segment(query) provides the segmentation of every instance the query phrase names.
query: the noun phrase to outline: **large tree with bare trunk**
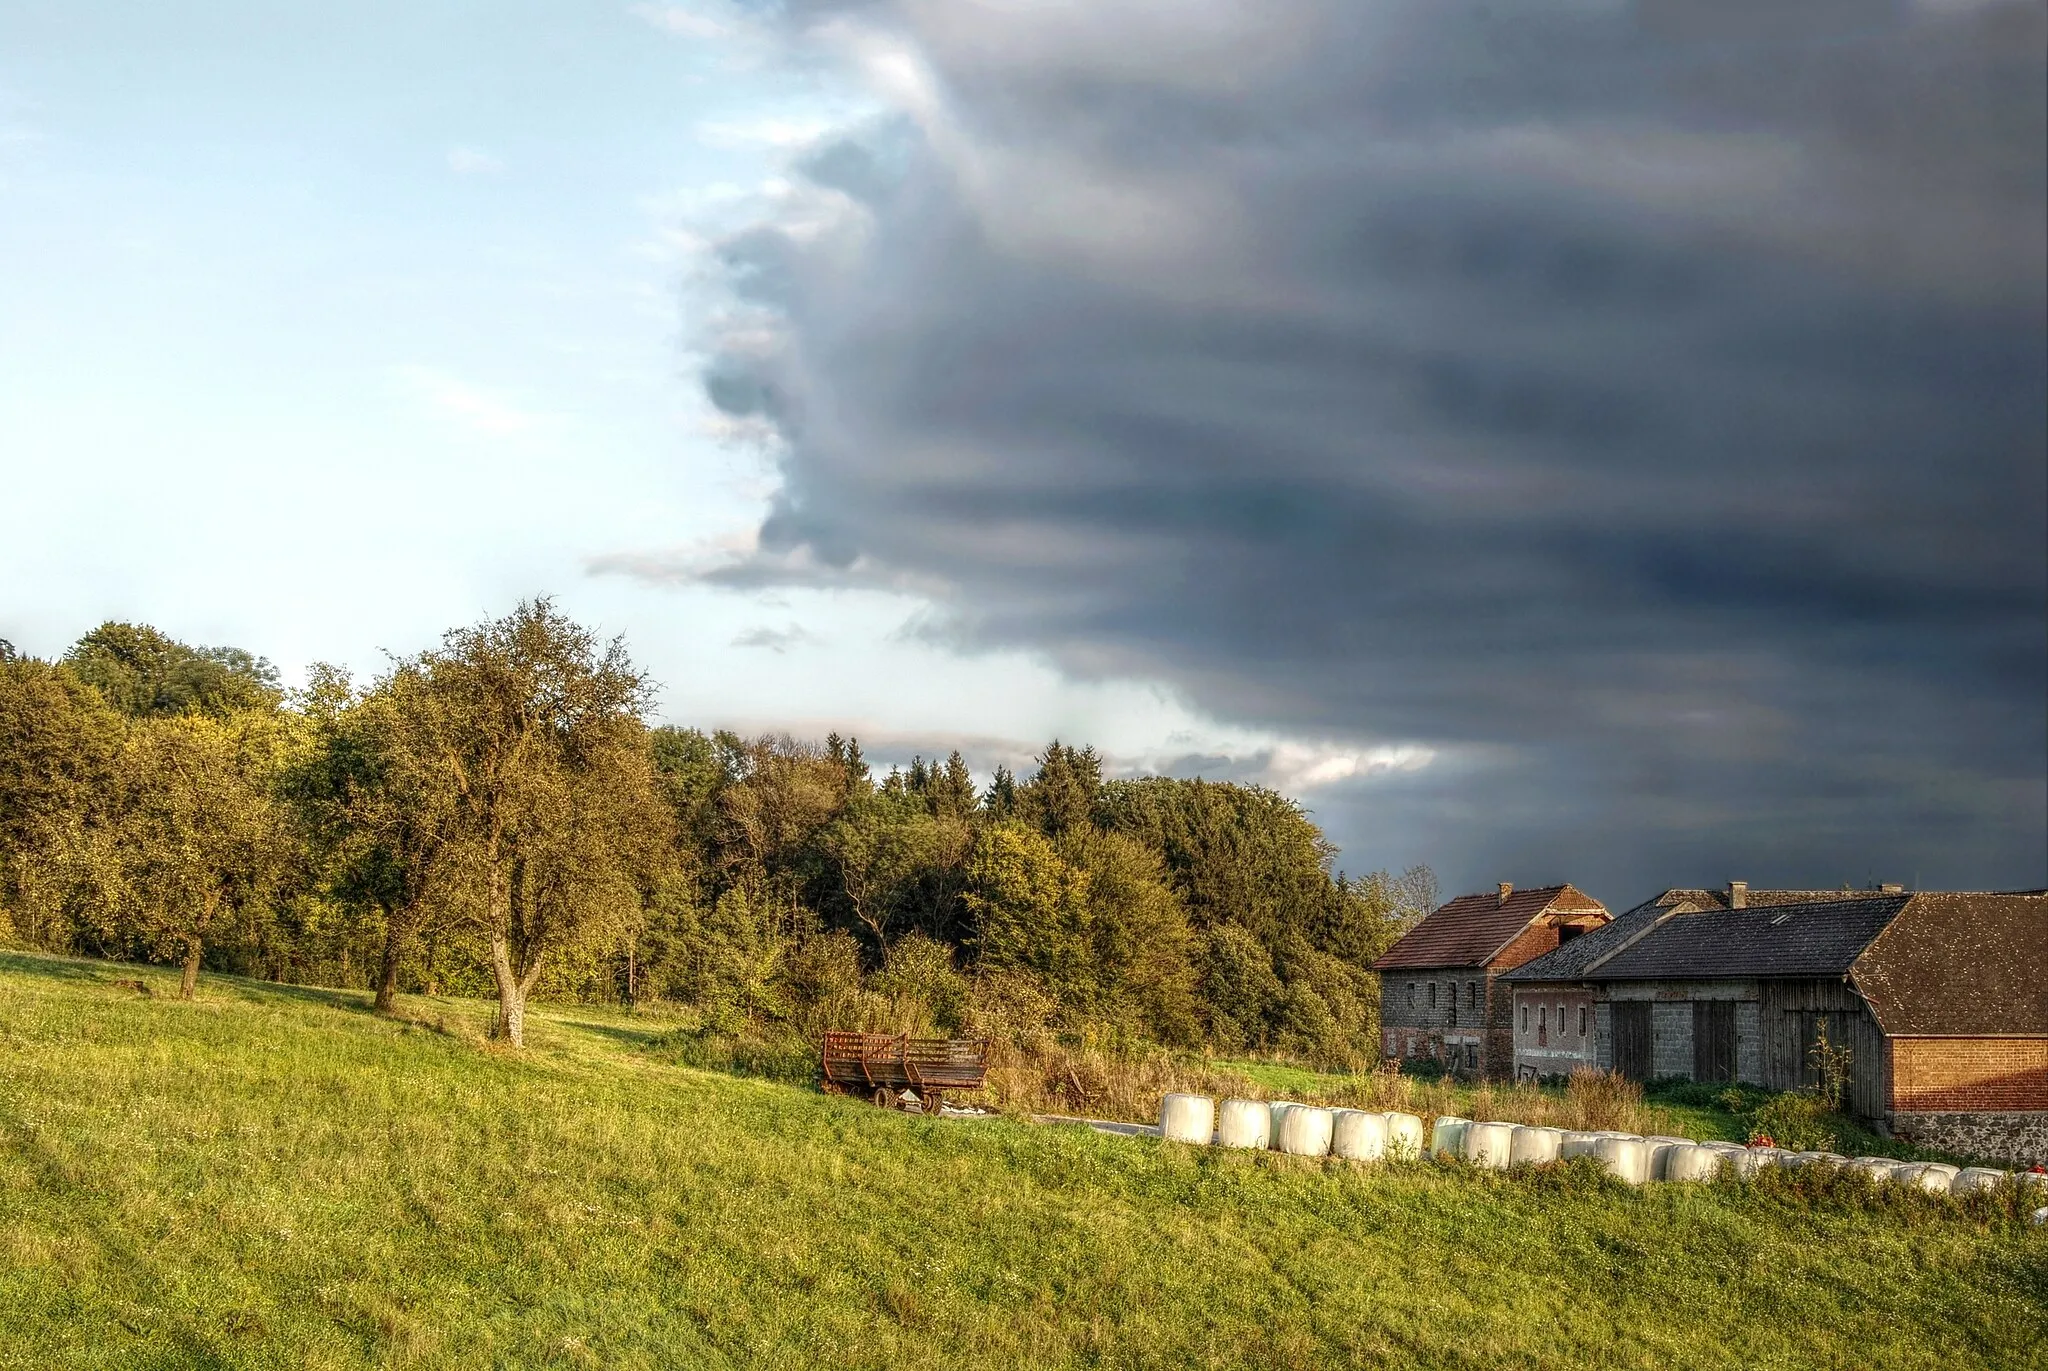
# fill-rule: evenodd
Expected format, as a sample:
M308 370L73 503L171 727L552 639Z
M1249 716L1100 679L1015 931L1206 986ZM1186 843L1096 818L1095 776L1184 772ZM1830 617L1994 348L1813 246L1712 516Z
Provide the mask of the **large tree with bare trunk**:
M551 957L632 926L663 863L672 859L671 816L657 795L643 717L652 689L618 639L602 644L543 599L522 603L512 615L448 633L440 648L413 663L431 703L433 770L451 793L446 822L448 863L461 888L458 907L481 925L499 998L495 1035L522 1047L526 1005Z

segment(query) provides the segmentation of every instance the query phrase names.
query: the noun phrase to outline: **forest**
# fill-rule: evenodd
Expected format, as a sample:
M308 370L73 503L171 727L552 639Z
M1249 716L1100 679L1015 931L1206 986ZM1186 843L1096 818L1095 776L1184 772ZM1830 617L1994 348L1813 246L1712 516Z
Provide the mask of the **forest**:
M364 683L328 664L288 691L269 662L242 649L188 646L144 625L106 622L47 662L0 644L0 940L61 953L179 964L187 998L207 970L299 984L374 988L379 1010L409 992L494 998L496 1035L519 1046L531 998L681 1007L703 1033L796 1043L829 1026L1150 1045L1222 1055L1276 1056L1355 1068L1377 1058L1377 989L1368 966L1435 898L1427 868L1349 878L1333 871L1334 852L1299 803L1263 787L1160 777L1108 778L1094 748L1050 742L1027 777L998 766L983 787L959 752L876 774L853 737L754 736L650 724L656 686L628 654L538 598L497 619L459 628Z

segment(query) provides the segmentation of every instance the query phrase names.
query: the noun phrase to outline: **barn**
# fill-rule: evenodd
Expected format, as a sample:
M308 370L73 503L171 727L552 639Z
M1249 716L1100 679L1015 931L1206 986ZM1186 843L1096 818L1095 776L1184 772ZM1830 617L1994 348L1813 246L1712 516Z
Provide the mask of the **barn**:
M1741 897L1701 909L1690 899L1639 907L1588 938L1587 954L1532 961L1502 976L1518 1005L1575 988L1591 1002L1588 1063L1636 1078L1672 1077L1749 1082L1783 1090L1815 1084L1811 1052L1820 1034L1850 1051L1847 1108L1899 1135L1972 1153L2031 1160L2048 1154L2048 893L1908 893L1894 887L1784 903Z

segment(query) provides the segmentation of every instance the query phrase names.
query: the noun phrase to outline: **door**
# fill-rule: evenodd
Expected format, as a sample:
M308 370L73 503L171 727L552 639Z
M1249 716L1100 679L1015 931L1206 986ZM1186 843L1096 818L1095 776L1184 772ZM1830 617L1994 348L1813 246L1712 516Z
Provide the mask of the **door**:
M1613 1039L1613 1065L1615 1073L1634 1080L1648 1080L1652 1069L1651 1003L1644 1001L1615 1001L1612 1005Z
M1693 1002L1693 1078L1699 1081L1732 1081L1736 1079L1736 1047L1735 1002L1723 1000L1702 1000Z

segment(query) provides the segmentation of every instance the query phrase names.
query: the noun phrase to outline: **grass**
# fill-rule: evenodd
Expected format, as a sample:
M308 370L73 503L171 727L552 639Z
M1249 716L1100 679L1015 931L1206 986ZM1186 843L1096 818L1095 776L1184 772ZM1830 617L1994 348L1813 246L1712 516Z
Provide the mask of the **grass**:
M364 996L207 977L196 1004L175 1003L169 974L30 955L0 955L0 1367L952 1366L2013 1367L2048 1365L2048 1233L1994 1205L1779 1185L1622 1188L1577 1168L1507 1178L1425 1165L1372 1169L1117 1138L1002 1119L955 1123L887 1113L791 1084L678 1067L654 1050L658 1029L621 1013L536 1008L529 1051L515 1057L480 1041L488 1008L468 1001L408 1000L409 1022L372 1017Z

